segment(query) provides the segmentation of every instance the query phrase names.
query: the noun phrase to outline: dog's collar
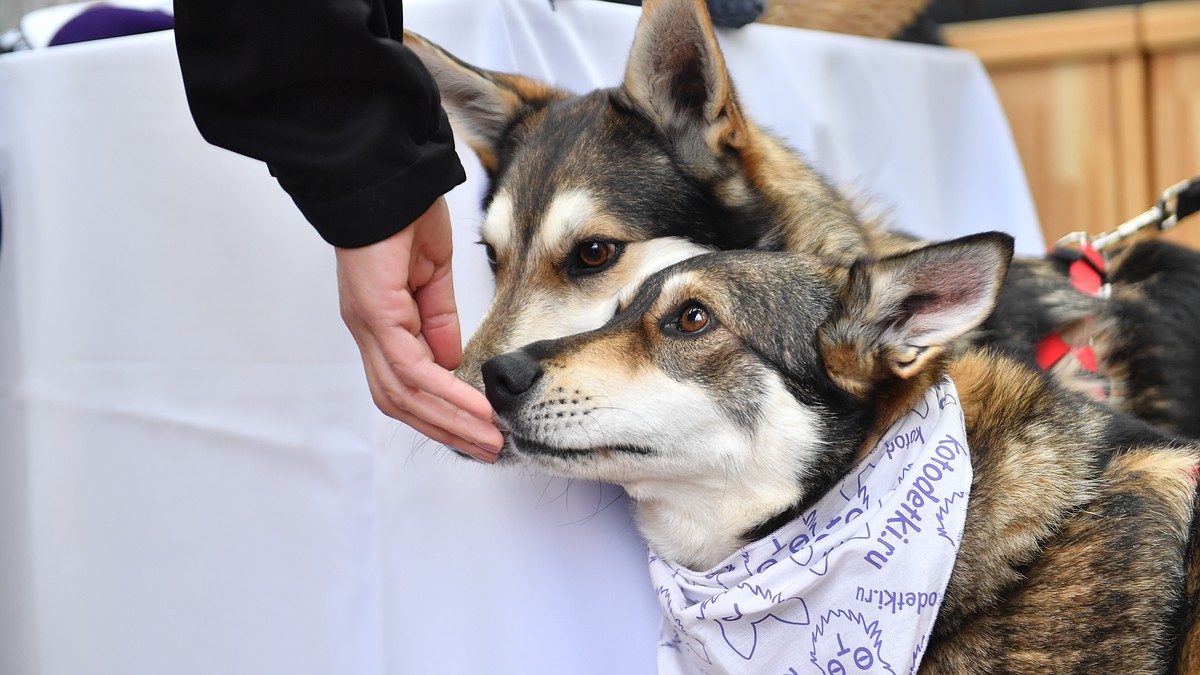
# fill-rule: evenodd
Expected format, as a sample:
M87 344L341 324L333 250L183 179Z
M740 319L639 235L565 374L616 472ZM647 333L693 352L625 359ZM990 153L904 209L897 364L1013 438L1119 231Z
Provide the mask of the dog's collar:
M912 672L920 662L961 542L972 475L963 418L953 383L947 379L930 389L916 407L889 428L870 454L804 515L770 535L737 551L723 564L702 573L686 569L650 554L650 572L664 616L659 654L659 673L755 673Z

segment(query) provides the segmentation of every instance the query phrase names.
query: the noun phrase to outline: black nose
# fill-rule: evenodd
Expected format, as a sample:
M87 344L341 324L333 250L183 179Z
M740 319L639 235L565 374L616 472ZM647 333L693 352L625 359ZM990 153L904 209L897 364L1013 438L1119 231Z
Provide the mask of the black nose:
M523 351L516 351L494 357L485 362L481 369L487 398L497 413L505 413L513 408L521 394L527 391L542 376L542 370L537 360Z

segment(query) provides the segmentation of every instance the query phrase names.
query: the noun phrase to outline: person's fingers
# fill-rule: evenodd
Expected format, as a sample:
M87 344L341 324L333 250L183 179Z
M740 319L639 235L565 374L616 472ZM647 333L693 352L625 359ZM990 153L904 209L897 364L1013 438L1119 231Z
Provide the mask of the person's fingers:
M503 446L503 437L490 420L494 414L485 396L447 371L461 361L461 334L451 275L452 231L444 199L439 199L420 218L392 237L360 249L338 249L338 278L343 318L357 342L375 403L384 413L406 423L431 438L486 461L494 461L495 450Z
M368 385L377 406L385 414L406 424L425 436L437 442L451 447L480 461L493 464L498 458L498 452L495 448L483 447L445 429L440 428L401 408L388 393L389 388L379 380L388 378L389 371L367 366L366 370Z
M387 415L399 418L399 413L406 412L423 420L427 423L483 447L498 449L503 443L503 437L490 421L492 410L485 397L479 392L426 358L414 357L422 348L410 334L397 335L403 351L400 355L389 354L389 348L379 344L368 346L363 352L369 380L378 405Z
M374 332L369 322L350 317L347 322L360 349L369 386L376 404L384 414L411 424L416 419L424 421L418 431L474 456L480 454L477 447L497 449L503 445L503 437L491 422L492 408L481 393L432 361L431 353L424 339L396 326Z
M433 361L432 352L423 334L411 335L401 329L390 329L372 337L388 369L400 380L411 388L427 392L469 412L476 417L486 420L492 419L494 413L490 404L482 393Z
M483 393L434 363L426 361L417 364L401 379L414 389L418 388L422 391L485 423L488 427L494 429L490 421L494 414L492 407ZM494 438L498 443L502 441L497 433Z
M395 417L400 421L407 424L420 433L437 442L455 449L473 458L486 463L495 463L499 457L497 451L478 446L461 437L429 424L414 415L401 411Z
M461 358L461 332L454 293L452 269L453 235L448 209L444 199L440 199L409 227L413 230L408 276L408 284L415 302L420 322L420 332L425 338L434 356L435 362L447 369L456 368Z
M461 332L454 294L452 270L447 266L436 271L427 284L415 290L414 296L420 319L421 333L433 356L435 363L450 371L459 365L462 355Z
M389 238L365 247L353 249L336 249L337 261L337 277L342 317L352 332L377 332L386 327L399 326L414 334L420 332L420 316L408 284L412 263L413 230L406 228Z

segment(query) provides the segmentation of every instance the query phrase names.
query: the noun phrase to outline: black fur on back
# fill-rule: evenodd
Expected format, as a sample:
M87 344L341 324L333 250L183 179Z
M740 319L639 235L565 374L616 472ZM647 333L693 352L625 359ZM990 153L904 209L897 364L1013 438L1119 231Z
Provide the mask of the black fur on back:
M1165 430L1193 438L1200 437L1200 419L1196 403L1200 394L1200 352L1197 348L1200 332L1200 252L1159 240L1149 240L1132 246L1117 256L1110 272L1110 280L1116 290L1109 308L1121 329L1112 337L1108 360L1125 364L1128 374L1127 388L1131 393L1128 410L1140 418Z

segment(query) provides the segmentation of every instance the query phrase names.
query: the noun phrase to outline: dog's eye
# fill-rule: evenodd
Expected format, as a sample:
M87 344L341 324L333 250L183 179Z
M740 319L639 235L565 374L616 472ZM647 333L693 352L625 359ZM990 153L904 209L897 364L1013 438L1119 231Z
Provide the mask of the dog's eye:
M484 242L479 242L484 245L488 263L493 273L497 271L498 266L497 255L495 247Z
M678 332L685 334L695 334L704 330L709 327L711 320L709 313L704 307L698 304L687 304L681 311L676 320L670 323Z
M622 247L619 243L595 240L589 240L580 243L575 249L569 261L571 272L575 274L587 274L600 271L612 265L619 256Z
M697 305L692 305L684 309L679 319L679 326L681 331L685 333L694 333L700 331L708 325L709 321L709 317L707 312L704 308Z

